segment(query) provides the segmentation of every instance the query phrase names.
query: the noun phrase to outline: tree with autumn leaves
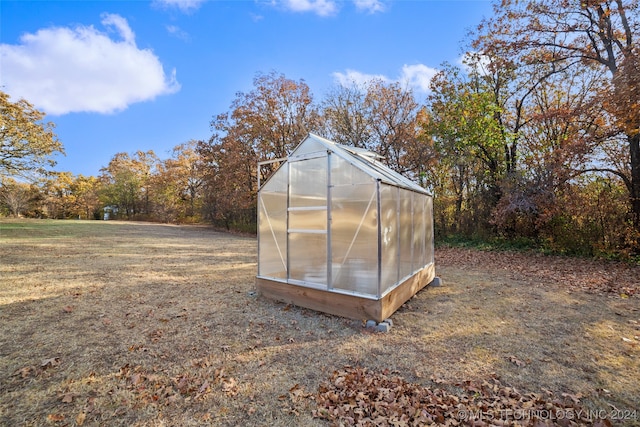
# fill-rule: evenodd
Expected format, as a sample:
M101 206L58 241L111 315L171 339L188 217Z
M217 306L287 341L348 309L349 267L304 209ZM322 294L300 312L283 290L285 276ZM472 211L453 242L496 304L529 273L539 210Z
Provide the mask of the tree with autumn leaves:
M360 84L353 82L345 86L337 86L329 92L321 103L319 113L319 126L315 132L339 143L366 149L380 154L387 166L424 184L424 179L435 158L430 139L424 134L421 123L426 117L425 107L419 104L412 90L396 82L388 82L378 79L374 79L366 83Z
M15 102L11 101L9 95L4 92L0 91L0 177L32 176L36 174L45 174L57 163L53 157L57 154L64 154L63 146L53 131L55 126L52 122L44 122L45 114L37 109L26 100L22 99Z
M198 150L203 160L206 172L204 185L205 215L209 220L224 227L255 231L256 217L256 198L258 177L257 162L282 158L286 157L314 126L318 119L317 111L309 88L303 80L295 81L275 72L266 74L258 73L254 79L254 89L246 93L238 92L232 104L230 112L217 115L211 122L212 135L209 141L200 143ZM267 168L262 172L268 175L272 171Z
M185 222L192 223L202 221L202 188L206 171L202 159L197 153L198 141L192 140L174 147L169 158L162 161L153 151L126 153L117 153L101 171L99 178L101 188L99 194L103 206L107 206L114 218L138 220L152 220L164 222Z
M589 103L574 111L556 110L557 117L576 125L570 144L586 143L593 147L583 148L586 154L591 150L599 151L600 156L579 163L569 170L558 168L550 173L568 173L571 179L590 172L609 174L622 181L628 193L629 217L636 236L630 242L637 250L640 245L640 149L640 78L638 38L640 34L639 0L598 0L566 1L562 0L524 1L504 0L494 6L494 16L481 22L471 46L489 62L493 74L502 70L512 71L517 78L526 79L520 93L529 94L540 91L542 86L556 85L569 78L585 73L589 75ZM519 118L523 105L517 97L509 109L514 117ZM594 106L600 117L595 117L586 110ZM572 97L576 91L569 91Z
M26 100L22 99L13 102L7 93L0 91L0 212L5 211L14 216L19 216L26 212L34 210L39 198L39 193L33 183L27 182L40 179L52 173L51 168L55 166L55 154L64 154L63 145L57 138L54 132L55 125L51 122L44 122L45 115Z

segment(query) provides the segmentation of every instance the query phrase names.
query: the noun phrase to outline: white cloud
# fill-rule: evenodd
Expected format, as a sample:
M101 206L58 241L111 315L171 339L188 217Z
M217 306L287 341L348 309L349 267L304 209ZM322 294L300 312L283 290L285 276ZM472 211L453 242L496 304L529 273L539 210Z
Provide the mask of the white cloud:
M191 39L188 33L180 28L180 27L173 25L168 25L165 27L168 33L177 38L184 41L188 41Z
M102 24L110 31L114 31L122 40L115 40L91 26L79 26L75 28L55 27L42 29L33 34L24 34L17 45L0 44L0 56L3 66L0 84L13 98L24 98L49 114L60 115L72 112L87 112L110 113L126 109L130 104L154 99L158 95L174 93L181 89L173 71L168 79L165 75L162 64L151 50L138 48L135 43L135 35L124 18L117 15L103 14Z
M354 0L354 3L358 11L365 11L370 13L383 12L386 8L384 3L380 0Z
M366 74L355 70L347 69L345 73L338 72L334 72L332 75L337 83L343 86L349 86L354 84L358 86L363 86L370 82L374 80L381 80L387 82L392 81L383 75Z
M338 13L341 4L344 0L266 0L265 3L273 7L277 7L286 10L303 13L307 12L314 13L320 16L331 16ZM383 0L353 0L353 2L359 12L363 12L374 13L386 11L386 6Z
M339 72L335 72L332 74L336 82L343 86L348 86L354 84L362 87L373 80L380 80L388 83L393 82L397 82L412 89L417 92L422 93L427 93L430 89L430 82L433 76L439 71L435 69L422 64L407 65L405 64L402 68L399 78L393 79L383 75L377 74L367 74L351 69L347 69L345 73Z
M422 64L408 65L404 64L402 68L402 72L399 81L402 83L407 85L416 91L426 93L430 90L430 80L437 74L438 70L435 69Z
M110 26L113 26L122 37L126 43L135 45L135 35L129 26L125 18L115 14L108 14L106 13L102 15L102 23L108 30Z
M165 8L177 8L183 12L186 13L197 10L206 0L154 0L153 4Z
M337 3L333 0L283 0L282 2L274 1L271 4L277 5L279 4L286 9L296 12L311 12L321 16L329 16L335 14L338 10Z

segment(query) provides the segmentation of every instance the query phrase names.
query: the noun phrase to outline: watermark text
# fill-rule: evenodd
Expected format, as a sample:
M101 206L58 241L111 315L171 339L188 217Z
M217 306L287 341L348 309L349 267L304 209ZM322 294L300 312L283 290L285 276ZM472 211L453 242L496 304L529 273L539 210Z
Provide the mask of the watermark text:
M640 411L636 410L627 410L609 409L605 410L579 409L568 408L564 409L559 408L551 409L540 409L531 408L527 409L505 409L489 411L477 411L462 409L458 410L456 414L457 419L462 421L471 420L489 421L494 420L509 420L520 421L537 419L542 420L615 420L620 421L639 420Z

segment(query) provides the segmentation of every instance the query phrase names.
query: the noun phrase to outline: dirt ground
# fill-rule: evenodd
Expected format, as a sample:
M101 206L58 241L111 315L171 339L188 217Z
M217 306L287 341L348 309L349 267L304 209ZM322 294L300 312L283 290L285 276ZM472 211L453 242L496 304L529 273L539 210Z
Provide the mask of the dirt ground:
M557 409L561 399L590 414L579 421L540 419L550 425L640 425L640 267L614 263L526 254L447 248L436 249L436 271L444 286L425 288L392 315L393 327L389 333L375 333L364 329L362 320L345 319L266 300L255 292L256 238L217 232L206 227L96 221L0 220L0 426L203 426L315 426L356 424L353 414L341 417L342 412L363 411L363 389L348 393L343 379L363 388L358 372L431 396L447 395L459 405L473 400L490 418L484 425L541 425L527 415L515 418L483 404L490 400L523 409L543 403ZM453 417L450 402L447 417L435 420L436 424L467 425L470 417ZM484 384L492 384L494 395L487 397ZM367 382L380 395L381 382ZM390 401L388 394L371 404Z

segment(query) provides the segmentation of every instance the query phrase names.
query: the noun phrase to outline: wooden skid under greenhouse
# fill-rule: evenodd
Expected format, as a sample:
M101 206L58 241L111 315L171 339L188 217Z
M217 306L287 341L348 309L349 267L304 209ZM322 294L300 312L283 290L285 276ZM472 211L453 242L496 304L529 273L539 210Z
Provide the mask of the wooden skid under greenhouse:
M401 306L434 279L435 275L434 264L430 264L406 280L382 298L377 300L339 293L315 289L262 278L256 278L256 285L261 295L279 301L319 311L353 319L372 320L380 322L388 318Z

